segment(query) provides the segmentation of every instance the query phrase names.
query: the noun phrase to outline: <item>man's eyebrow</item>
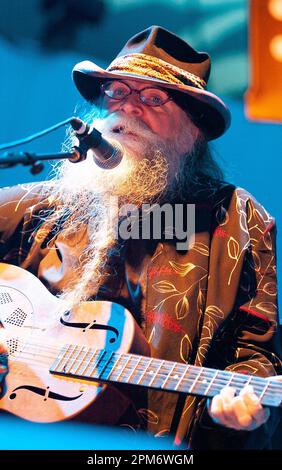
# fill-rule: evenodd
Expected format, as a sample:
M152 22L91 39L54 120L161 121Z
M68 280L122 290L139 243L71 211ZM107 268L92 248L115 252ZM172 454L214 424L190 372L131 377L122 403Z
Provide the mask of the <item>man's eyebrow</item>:
M121 81L132 87L136 89L136 85L140 85L140 89L147 88L153 88L162 89L162 87L157 85L157 84L147 82L137 81L131 80L130 78L126 79L114 79L112 80L110 79L106 81L115 81L119 82Z

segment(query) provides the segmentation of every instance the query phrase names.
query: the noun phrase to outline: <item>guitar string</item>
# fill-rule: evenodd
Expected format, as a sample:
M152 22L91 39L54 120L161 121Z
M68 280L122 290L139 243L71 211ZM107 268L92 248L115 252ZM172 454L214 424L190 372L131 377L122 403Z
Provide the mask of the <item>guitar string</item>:
M181 382L180 388L171 388L167 390L171 390L205 396L213 396L220 392L222 388L222 386L210 388L207 394L207 390L200 391L196 389L196 383L194 388L193 386L192 390L186 390L191 382L188 378L184 378ZM262 404L275 406L279 406L281 402L281 397L278 402L271 392L271 390L266 390L261 399ZM166 390L161 388L161 386L152 383L152 385L140 383L134 383L133 381L132 385L146 386L159 389ZM95 377L91 377L94 382L98 382L104 380L100 377ZM129 383L124 379L119 382L127 384ZM232 384L235 389L237 384ZM119 381L112 380L112 382L117 382ZM259 391L255 390L256 393L259 393ZM18 375L23 375L22 373ZM194 381L192 379L192 384ZM35 364L38 366L38 363ZM83 384L83 378L82 381Z
M208 371L200 368L199 372L191 370L188 370L196 366L189 366L189 364L187 369L186 373L190 373L188 377L184 376L179 385L185 385L189 382L193 384L195 381L195 388L197 385L197 380L198 375L202 372L204 374L207 372L207 375L203 376L201 380L215 379L215 372L223 373L228 371ZM262 379L259 377L253 376L249 376L254 383L252 385L256 386L257 389L263 390L266 386L271 387L272 390L266 390L265 393L269 392L282 392L282 384L273 380L267 381L262 383L258 383L257 379ZM242 377L242 378L237 376L241 374L235 373L235 374L229 371L228 378L233 375L232 380L232 385L243 386L248 380L246 376L246 378ZM69 358L73 363L70 369L70 372L75 366L78 370L86 366L86 371L89 366L89 361L76 359L73 361L73 358ZM102 370L101 377L108 371L108 375L112 372L113 367L105 361L104 365L102 360L99 366ZM210 386L214 389L218 388L220 389L226 384L226 380L223 378L216 378L216 382ZM160 370L156 377L152 381L160 379L167 379L167 375L169 375L169 371L162 371ZM129 371L135 373L139 372L144 373L144 369L136 368L131 363L132 370ZM169 376L168 381L175 380L179 381L179 375L178 378L170 377ZM35 365L39 366L40 362L33 357L34 362L35 360ZM198 382L198 386L201 385L205 385L206 389L210 384L202 383L201 384ZM191 378L191 372L195 372L195 376ZM46 366L48 365L41 360L41 364ZM183 367L187 367L187 366L181 364L179 365ZM76 362L80 363L78 368ZM152 379L151 373L150 375L149 379ZM149 373L147 370L146 377ZM127 355L128 360L130 355ZM46 359L50 359L46 356L45 357ZM21 362L20 359L16 362ZM157 371L153 371L152 376L155 372ZM33 355L34 357L34 353L29 353ZM107 369L110 367L109 372ZM88 350L87 354L90 352ZM114 354L119 354L118 352ZM164 364L161 366L164 367ZM94 368L93 372L96 369ZM181 373L180 376L181 378Z
M159 364L163 362L163 360L157 358L153 358L145 356L141 356L146 360L153 360L155 365L165 367L170 367L168 366L176 367L178 366L182 368L188 367L189 369L197 374L201 371L206 374L211 376L212 379L217 371L219 373L222 375L226 374L227 378L230 377L230 374L238 374L238 378L245 383L246 381L246 375L235 372L223 370L219 370L201 367L187 364L187 365L171 361L166 361L166 364ZM131 356L131 360L139 360L140 356L128 353L109 351L108 352L127 359ZM62 348L53 347L53 356L44 354L39 354L47 359L51 359L55 360L58 356L57 352L58 353L62 352ZM268 377L265 378L261 377L248 375L257 383L261 382L261 386L265 386L265 381ZM85 347L88 349L87 354L90 353L106 351L105 349L100 349L96 350ZM34 355L35 351L38 356L39 352L37 348L34 352L25 350L20 353L24 353ZM42 345L31 343L28 344L32 347L38 348L38 345L42 349ZM80 367L90 360L83 359ZM79 354L87 352L85 349L79 352ZM278 381L273 380L273 382L282 386ZM77 353L77 350L74 349L70 352ZM48 349L44 345L43 347L46 351ZM73 358L69 357L68 360L73 360ZM84 347L79 345L76 347ZM25 347L27 344L25 342ZM80 360L76 359L75 361Z

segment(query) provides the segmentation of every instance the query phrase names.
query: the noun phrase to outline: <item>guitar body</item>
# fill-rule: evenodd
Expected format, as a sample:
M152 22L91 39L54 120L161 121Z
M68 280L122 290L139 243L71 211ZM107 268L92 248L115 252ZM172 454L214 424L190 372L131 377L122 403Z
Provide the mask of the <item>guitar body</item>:
M9 372L6 377L0 402L1 409L25 419L37 422L54 422L74 417L91 405L91 413L95 413L95 403L98 403L97 416L101 417L101 407L106 409L112 387L93 382L66 377L54 376L49 371L61 348L67 344L75 344L77 348L74 353L69 370L74 371L80 366L75 360L77 354L89 348L125 352L133 351L138 354L149 355L149 347L140 329L129 312L123 306L110 302L98 301L84 302L76 309L68 312L63 301L52 295L34 275L18 267L0 263L0 319L3 325L9 354L8 366ZM117 405L117 416L112 419L112 425L118 418L118 403Z

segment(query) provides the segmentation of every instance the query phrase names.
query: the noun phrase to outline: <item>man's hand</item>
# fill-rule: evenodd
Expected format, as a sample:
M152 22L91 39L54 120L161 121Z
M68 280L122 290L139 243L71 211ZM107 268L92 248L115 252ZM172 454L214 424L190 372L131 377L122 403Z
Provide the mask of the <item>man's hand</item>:
M245 386L237 397L235 394L235 388L231 387L224 387L218 395L214 396L212 400L208 405L208 412L214 422L232 429L239 430L251 431L257 428L263 424L268 420L270 413L269 408L263 407L260 403L259 397L255 394L252 386ZM282 376L277 377L273 377L273 379L282 381Z

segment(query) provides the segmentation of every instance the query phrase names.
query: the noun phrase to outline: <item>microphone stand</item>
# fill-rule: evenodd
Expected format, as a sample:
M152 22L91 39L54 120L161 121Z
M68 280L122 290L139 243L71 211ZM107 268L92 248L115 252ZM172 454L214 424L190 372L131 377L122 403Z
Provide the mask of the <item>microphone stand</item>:
M68 152L51 154L39 154L27 152L11 153L7 153L0 157L0 168L11 168L19 164L26 166L30 166L30 172L34 175L39 174L44 168L44 164L39 162L50 160L55 160L68 159L74 163L84 160L86 155L85 150L81 148L76 146L72 148L72 152Z

